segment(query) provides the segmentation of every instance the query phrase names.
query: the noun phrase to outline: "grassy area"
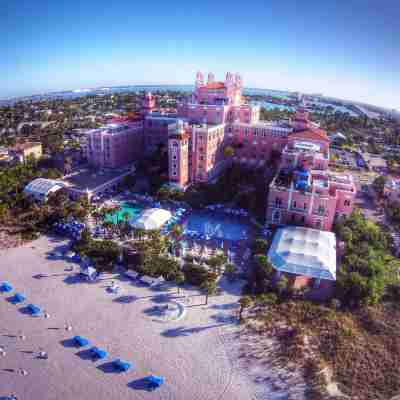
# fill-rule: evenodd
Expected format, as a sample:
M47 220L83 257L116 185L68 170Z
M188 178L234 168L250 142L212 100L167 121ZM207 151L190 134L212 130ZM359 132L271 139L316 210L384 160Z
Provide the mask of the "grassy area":
M321 373L322 368L332 371L332 380L337 383L339 391L353 399L366 400L388 399L400 392L400 338L398 334L400 327L400 307L394 303L386 303L353 312L339 311L334 308L300 301L292 301L265 307L254 307L252 312L258 324L259 333L263 335L272 335L278 339L279 343L278 357L285 362L295 361L298 366L304 370L304 374L310 385L309 398L318 399L330 398L326 389L327 383Z

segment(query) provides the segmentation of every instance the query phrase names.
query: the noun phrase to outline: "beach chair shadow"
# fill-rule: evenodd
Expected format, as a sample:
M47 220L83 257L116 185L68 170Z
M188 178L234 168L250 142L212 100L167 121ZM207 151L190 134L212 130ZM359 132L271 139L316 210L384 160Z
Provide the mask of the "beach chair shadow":
M133 295L122 295L124 296L120 296L112 300L114 301L114 302L122 304L129 304L137 300L137 297Z
M83 277L78 274L72 274L74 275L69 275L62 281L65 283L69 285L78 284L78 283L82 283L86 282L83 278Z
M134 390L143 391L150 391L148 383L146 379L147 378L142 378L130 382L126 385L130 388Z
M114 362L107 362L97 366L97 370L98 369L104 373L110 374L111 373L118 374L122 372L122 371L116 368L114 364Z
M6 300L6 301L14 305L18 304L18 301L16 301L15 296L10 296L4 299ZM1 397L0 399L1 400Z
M96 358L95 358L91 349L84 349L86 350L82 350L74 354L76 355L83 360L97 361L96 360Z
M170 296L167 294L158 294L160 295L153 296L151 300L155 303L160 304L168 302L170 300Z
M76 348L78 347L76 341L72 338L68 338L70 339L67 339L60 341L60 343L63 347L68 348Z

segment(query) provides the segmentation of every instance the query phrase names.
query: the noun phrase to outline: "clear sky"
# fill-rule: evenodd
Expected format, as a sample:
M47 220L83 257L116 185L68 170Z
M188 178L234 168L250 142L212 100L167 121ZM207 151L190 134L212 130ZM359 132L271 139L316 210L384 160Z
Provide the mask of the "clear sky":
M222 78L226 71L239 72L243 75L245 86L317 93L400 109L400 0L246 0L204 0L195 2L188 0L128 0L38 0L0 0L0 98L59 90L126 84L191 84L197 70L212 71Z

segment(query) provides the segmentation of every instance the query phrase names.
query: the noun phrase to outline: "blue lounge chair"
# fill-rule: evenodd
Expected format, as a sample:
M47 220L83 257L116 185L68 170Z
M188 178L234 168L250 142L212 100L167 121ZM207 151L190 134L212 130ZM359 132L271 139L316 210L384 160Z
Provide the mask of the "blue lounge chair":
M109 354L105 351L97 347L94 347L90 350L94 358L99 359L103 359L107 357L108 355Z
M28 310L32 316L37 316L41 313L41 309L40 307L33 304L29 304L27 307Z
M87 346L89 344L89 340L86 338L79 336L75 336L73 339L77 346L82 347Z
M152 375L149 376L145 378L145 379L150 390L153 390L158 388L165 383L165 381L164 377Z
M26 296L23 294L18 292L18 293L15 294L12 300L12 301L14 304L18 304L24 302L26 300Z
M127 371L131 368L131 364L129 362L123 361L120 359L115 359L117 360L113 361L113 364L116 369L122 372L126 372Z
M12 285L8 282L2 282L0 286L0 292L11 292L13 289Z

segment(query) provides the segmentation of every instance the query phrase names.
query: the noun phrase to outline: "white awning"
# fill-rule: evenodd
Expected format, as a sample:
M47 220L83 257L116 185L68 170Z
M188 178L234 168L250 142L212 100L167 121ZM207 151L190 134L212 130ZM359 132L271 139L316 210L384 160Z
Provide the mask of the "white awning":
M153 209L148 209L144 210L138 218L131 221L131 223L134 228L138 228L148 230L159 229L173 216L168 210L156 208L151 208Z
M268 258L274 268L279 271L308 276L319 279L336 280L336 239L334 233L309 228L299 227L287 227L278 229L275 235L270 249L268 253Z

